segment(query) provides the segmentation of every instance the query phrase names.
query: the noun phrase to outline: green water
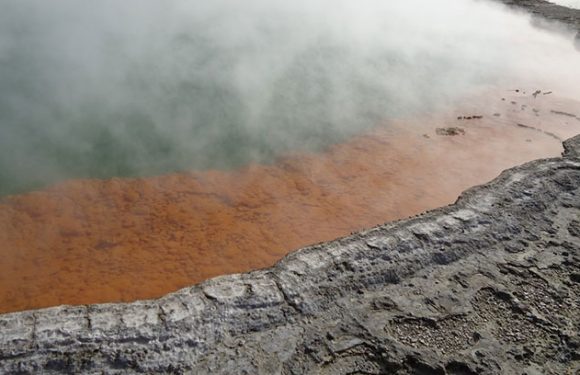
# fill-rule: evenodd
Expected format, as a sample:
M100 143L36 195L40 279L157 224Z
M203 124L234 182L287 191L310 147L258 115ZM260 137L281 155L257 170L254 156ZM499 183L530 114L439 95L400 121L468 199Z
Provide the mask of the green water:
M2 135L0 154L0 189L1 193L21 191L65 178L153 175L173 171L210 168L234 168L252 161L269 162L278 155L291 150L317 150L376 124L397 111L392 93L377 85L369 84L354 67L343 66L338 52L321 46L311 51L306 51L269 83L250 93L228 83L229 67L221 69L219 78L194 74L164 82L151 71L146 61L127 71L120 88L110 88L123 92L121 100L110 100L105 95L94 97L89 93L88 97L70 98L76 103L74 107L53 100L52 87L42 83L40 67L30 66L30 58L17 56L1 66L3 99L0 114ZM343 80L349 81L349 92L337 91L333 86ZM255 98L248 95L260 96L257 111L252 113ZM204 55L203 48L192 48L192 53ZM350 69L337 77L335 71L340 69ZM205 64L220 64L209 59ZM15 106L9 99L18 97ZM192 71L201 68L192 64Z

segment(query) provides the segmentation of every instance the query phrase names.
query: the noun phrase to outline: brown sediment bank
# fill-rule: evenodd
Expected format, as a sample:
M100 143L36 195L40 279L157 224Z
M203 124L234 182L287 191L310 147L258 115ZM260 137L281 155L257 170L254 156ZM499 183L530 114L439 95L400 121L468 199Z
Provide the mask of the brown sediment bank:
M152 298L220 274L241 272L268 266L295 248L345 235L362 228L405 217L452 202L462 190L492 179L504 169L533 159L558 155L561 151L560 139L570 137L580 131L579 103L558 97L557 93L538 95L522 90L504 92L459 105L457 110L427 117L393 122L330 148L325 153L287 156L274 165L253 165L233 172L217 171L194 172L139 179L84 180L68 181L42 191L8 197L0 201L0 247L3 257L0 267L0 313L63 304L82 304Z

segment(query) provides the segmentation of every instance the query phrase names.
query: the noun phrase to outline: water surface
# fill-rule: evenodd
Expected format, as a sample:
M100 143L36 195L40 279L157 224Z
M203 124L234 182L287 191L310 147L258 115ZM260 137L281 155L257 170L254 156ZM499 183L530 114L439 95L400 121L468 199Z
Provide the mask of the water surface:
M519 78L549 74L572 86L580 61L566 36L551 35L534 29L526 17L513 15L498 4L466 0L361 1L331 0L306 1L252 0L241 3L231 0L202 1L106 0L97 2L86 0L0 0L0 194L23 192L71 178L135 176L150 176L168 172L207 169L232 169L254 162L269 163L287 152L319 151L395 117L428 112L449 104L484 84L515 84Z
M580 55L573 47L573 34L536 30L527 16L514 14L496 3L464 0L349 1L343 0L296 1L260 0L171 1L0 0L0 287L0 312L65 304L81 304L153 298L213 276L269 266L294 249L450 203L466 188L489 181L504 169L538 157L558 156L563 139L579 132ZM456 136L443 136L451 126Z

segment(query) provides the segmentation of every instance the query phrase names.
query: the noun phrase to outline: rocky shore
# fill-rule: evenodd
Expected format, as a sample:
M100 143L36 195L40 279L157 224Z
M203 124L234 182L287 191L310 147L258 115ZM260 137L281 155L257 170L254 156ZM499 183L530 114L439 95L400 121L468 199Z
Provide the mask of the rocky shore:
M509 6L527 11L541 19L558 22L578 31L577 39L580 40L580 10L576 9L573 9L562 6L543 0L497 0Z
M534 161L507 171L490 183L464 192L455 204L406 220L388 224L355 235L294 252L270 269L216 278L158 299L125 304L66 306L0 316L0 373L117 373L140 372L144 373L249 374L355 373L436 374L497 374L574 373L580 369L580 192L580 136L566 141L564 157Z
M534 161L506 171L493 182L464 191L456 203L406 220L390 223L345 238L295 251L269 269L215 278L158 299L122 304L65 306L0 315L0 373L83 373L304 374L577 374L580 366L580 135L564 142L565 151L562 157ZM580 31L580 12L539 0L500 0L506 4L525 9L544 18L562 22Z

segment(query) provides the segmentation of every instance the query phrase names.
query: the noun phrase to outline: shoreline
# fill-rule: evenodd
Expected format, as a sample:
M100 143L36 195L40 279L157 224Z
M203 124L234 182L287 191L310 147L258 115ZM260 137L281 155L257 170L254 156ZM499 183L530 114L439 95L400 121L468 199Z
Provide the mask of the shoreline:
M563 156L537 160L503 171L499 177L463 192L455 203L327 242L303 248L286 255L271 268L214 278L156 299L127 303L54 307L37 310L0 314L0 372L19 373L105 372L110 373L188 373L211 374L249 373L320 374L355 373L513 374L566 373L580 372L580 298L580 135L563 142ZM535 137L552 139L569 137L529 121L512 121L506 128ZM560 13L543 1L499 0L557 20ZM451 142L462 136L457 127L471 134L474 111L455 114L459 125L440 128L458 135L445 138ZM550 116L574 121L567 109L548 109ZM575 26L580 32L580 12L576 12ZM438 137L436 128L427 136ZM573 19L563 21L574 25Z
M524 10L535 16L538 16L546 20L554 21L576 30L580 31L580 9L575 9L556 4L543 0L491 0L493 1L502 3L514 8Z
M577 220L580 208L580 135L565 142L563 158L540 159L506 171L492 182L466 190L454 204L333 241L292 252L270 269L215 278L156 300L119 304L68 306L0 315L0 370L25 372L42 370L46 373L93 371L235 373L244 370L250 373L339 373L360 371L404 374L420 370L435 373L520 373L524 371L563 373L580 369L580 323L578 316L580 224Z

